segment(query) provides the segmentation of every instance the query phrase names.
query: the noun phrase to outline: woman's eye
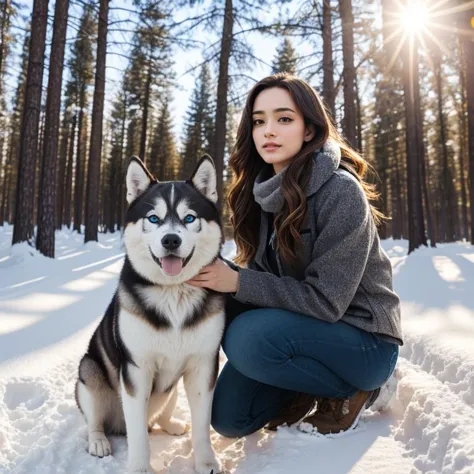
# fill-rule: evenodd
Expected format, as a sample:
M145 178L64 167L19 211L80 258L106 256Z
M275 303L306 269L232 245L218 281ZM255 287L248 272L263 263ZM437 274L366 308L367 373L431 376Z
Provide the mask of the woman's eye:
M188 215L184 218L184 222L189 224L190 223L194 222L196 218L196 217L192 215Z
M278 120L285 122L283 123L288 123L292 121L292 119L288 117L282 117Z
M160 222L160 218L159 220L158 216L154 215L150 215L149 217L148 215L148 219L151 223L156 224L158 224Z
M262 121L264 120L259 119L257 119L253 121L253 125L259 125L264 122Z

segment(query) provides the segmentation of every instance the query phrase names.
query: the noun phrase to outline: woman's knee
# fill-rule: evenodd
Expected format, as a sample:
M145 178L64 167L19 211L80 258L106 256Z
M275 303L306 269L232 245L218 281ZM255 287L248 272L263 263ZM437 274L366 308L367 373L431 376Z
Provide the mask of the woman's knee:
M252 359L259 351L260 347L259 340L262 336L263 332L259 326L259 319L265 309L257 309L241 313L229 326L226 332L222 345L228 359L237 367L242 365L242 361Z
M285 325L287 320L286 314L279 318L280 313L285 311L276 309L260 308L243 313L230 324L223 341L223 347L228 359L236 369L248 377L256 380L263 381L262 376L270 371L272 366L278 366L289 358L289 349L286 339Z

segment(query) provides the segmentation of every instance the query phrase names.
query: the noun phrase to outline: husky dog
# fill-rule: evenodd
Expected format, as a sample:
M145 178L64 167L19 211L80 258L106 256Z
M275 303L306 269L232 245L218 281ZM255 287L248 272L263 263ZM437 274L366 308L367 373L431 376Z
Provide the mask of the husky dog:
M221 466L210 443L211 404L218 371L219 348L225 323L223 294L184 283L220 256L223 234L217 209L216 170L210 157L204 155L188 182L157 182L138 158L131 158L126 177L128 207L124 235L126 255L116 292L89 344L87 352L80 361L78 379L75 390L77 404L87 420L90 455L102 457L111 454L111 446L105 434L126 434L128 443L128 470L134 473L151 473L148 430L157 422L164 431L174 435L183 434L188 428L185 423L172 417L177 398L177 384L182 375L190 408L195 468L199 474L221 473Z

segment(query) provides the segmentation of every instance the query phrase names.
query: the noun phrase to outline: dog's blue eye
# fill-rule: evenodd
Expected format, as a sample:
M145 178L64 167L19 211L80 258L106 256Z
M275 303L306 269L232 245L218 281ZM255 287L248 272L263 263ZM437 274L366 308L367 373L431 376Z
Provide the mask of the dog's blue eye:
M191 223L195 221L196 217L192 215L187 215L184 219L185 223Z
M158 217L159 216L154 215L150 215L148 218L149 221L154 224L158 224L160 220Z

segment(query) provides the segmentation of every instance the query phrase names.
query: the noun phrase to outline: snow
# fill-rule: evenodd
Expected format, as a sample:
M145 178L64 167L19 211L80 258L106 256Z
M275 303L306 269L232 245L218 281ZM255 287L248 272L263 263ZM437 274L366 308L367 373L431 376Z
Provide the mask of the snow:
M423 248L406 257L407 241L387 240L382 244L392 260L395 288L402 299L403 328L405 343L390 387L379 401L383 403L379 410L366 410L356 430L329 437L291 427L280 428L276 433L263 430L241 439L227 439L211 431L212 442L228 473L244 474L315 473L374 473L382 471L392 474L423 473L474 473L474 248L467 243L441 244L435 249ZM113 456L102 459L93 458L86 451L87 432L85 422L75 404L73 391L78 362L115 289L124 254L120 233L100 234L98 243L83 244L83 236L65 229L56 234L56 260L45 258L26 244L11 246L12 226L0 227L0 473L31 474L124 473L126 465L127 445L123 437L111 437ZM190 434L172 438L158 429L150 435L153 466L159 473L193 473ZM190 414L184 392L181 385L176 416L190 422ZM230 256L236 251L233 242L226 242L223 255Z

